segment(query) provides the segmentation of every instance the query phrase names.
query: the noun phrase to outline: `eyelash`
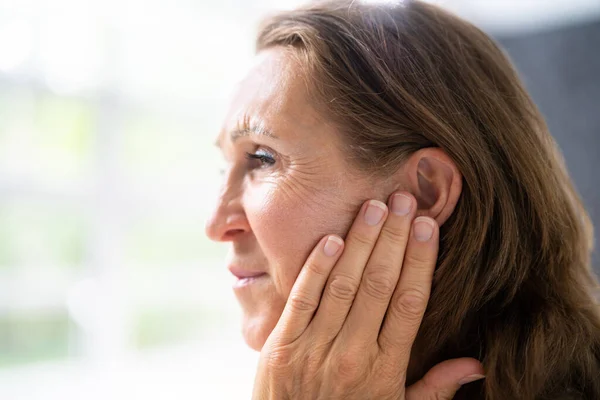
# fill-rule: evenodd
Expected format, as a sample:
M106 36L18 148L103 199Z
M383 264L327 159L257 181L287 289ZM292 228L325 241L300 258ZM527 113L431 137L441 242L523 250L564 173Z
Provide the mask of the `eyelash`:
M274 155L270 152L262 148L258 148L254 153L249 152L245 152L245 158L251 163L257 162L261 165L250 165L249 168L250 170L257 169L262 169L267 168L272 166L276 163L276 159ZM224 177L226 168L219 168L219 175Z
M256 160L257 160L261 163L260 168L265 168L271 166L275 164L275 160L273 156L268 152L263 149L259 149L254 153L246 152L246 158L251 161Z

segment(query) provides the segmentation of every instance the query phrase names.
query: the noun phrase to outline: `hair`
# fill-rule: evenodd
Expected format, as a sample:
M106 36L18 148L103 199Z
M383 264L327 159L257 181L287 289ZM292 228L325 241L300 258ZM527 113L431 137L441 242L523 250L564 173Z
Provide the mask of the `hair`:
M538 109L525 90L506 55L493 40L475 26L435 6L418 1L374 5L348 0L319 2L273 15L264 20L257 36L257 51L279 46L291 49L307 72L311 100L326 119L332 121L340 131L352 165L383 177L392 173L415 151L429 147L440 147L451 157L462 174L462 193L453 214L440 229L440 248L430 301L414 346L407 384L417 381L431 367L447 358L472 357L482 360L487 379L464 386L454 398L483 399L600 399L600 309L594 293L598 286L590 266L593 237L592 224L568 175L564 161Z

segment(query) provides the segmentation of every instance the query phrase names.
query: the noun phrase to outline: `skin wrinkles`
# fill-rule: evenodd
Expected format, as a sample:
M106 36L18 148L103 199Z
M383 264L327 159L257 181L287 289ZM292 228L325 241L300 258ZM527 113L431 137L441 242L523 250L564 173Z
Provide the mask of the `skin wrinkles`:
M328 184L328 179L323 177L323 172L332 167L327 163L315 158L307 158L299 162L293 162L289 168L276 177L264 178L276 186L278 193L269 196L282 196L287 203L301 203L305 211L303 217L321 216L323 210L330 210L334 215L341 208L357 209L348 204L341 205L336 196L344 188ZM323 235L330 229L331 220L320 218L315 221L310 221L309 225L310 229ZM302 218L295 227L307 227L306 218ZM291 214L288 218L294 218Z
M338 206L331 198L341 189L322 178L322 171L328 169L327 163L319 163L314 160L305 160L307 161L295 162L290 166L288 179L283 179L281 185L284 194L304 200L313 212L318 213L318 209L331 209ZM316 192L320 194L316 198L313 194Z
M219 136L219 143L227 164L223 185L218 202L206 226L207 235L213 240L230 242L230 250L226 261L246 270L266 272L266 276L260 283L235 292L243 312L242 331L248 345L257 350L261 348L280 317L292 287L309 253L325 234L337 234L344 238L363 202L370 198L381 198L381 186L348 166L347 159L339 133L312 108L301 68L289 52L279 49L262 51L247 75L238 85L232 99ZM258 160L248 160L245 153L254 153L261 148L272 151L276 161L274 165L263 164ZM252 128L274 134L278 139L252 132ZM230 133L237 131L245 132L233 141Z

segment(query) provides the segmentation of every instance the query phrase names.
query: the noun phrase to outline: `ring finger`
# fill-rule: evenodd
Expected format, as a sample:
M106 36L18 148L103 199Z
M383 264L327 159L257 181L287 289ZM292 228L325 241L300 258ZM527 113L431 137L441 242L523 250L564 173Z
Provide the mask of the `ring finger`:
M407 193L395 193L390 198L390 214L386 220L362 277L361 283L357 294L341 333L342 336L348 335L348 339L358 343L373 343L377 340L384 317L401 272L406 247L411 228L411 222L415 212L414 201L411 195Z
M376 200L370 200L364 203L346 238L344 251L330 274L321 302L309 329L319 331L319 337L326 341L332 340L339 332L345 320L357 292L362 276L364 268L367 263L387 215L388 211L385 204Z

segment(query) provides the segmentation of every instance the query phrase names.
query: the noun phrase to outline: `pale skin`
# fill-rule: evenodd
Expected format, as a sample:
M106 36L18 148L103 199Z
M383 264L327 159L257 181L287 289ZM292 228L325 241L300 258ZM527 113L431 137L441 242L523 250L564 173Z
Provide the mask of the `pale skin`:
M406 372L410 367L411 349L427 304L438 250L439 228L453 212L461 192L461 175L452 160L439 148L423 149L415 153L397 170L385 178L373 178L348 163L340 132L313 109L310 103L302 68L289 50L274 48L262 52L234 94L219 140L227 165L218 203L205 229L212 240L231 242L228 263L263 274L256 282L235 292L244 314L243 333L246 344L261 353L253 394L253 399L451 399L462 384L483 377L482 365L475 359L450 360L433 367L418 383L405 387Z

